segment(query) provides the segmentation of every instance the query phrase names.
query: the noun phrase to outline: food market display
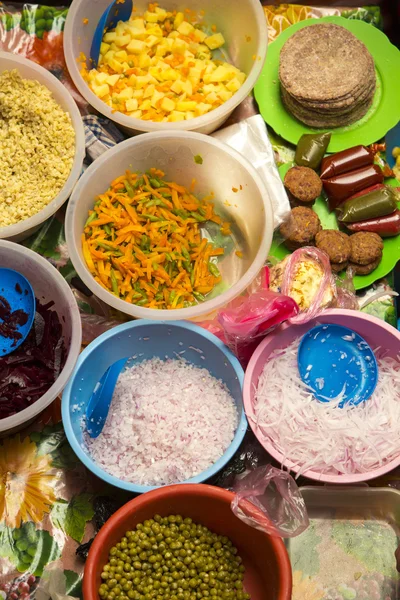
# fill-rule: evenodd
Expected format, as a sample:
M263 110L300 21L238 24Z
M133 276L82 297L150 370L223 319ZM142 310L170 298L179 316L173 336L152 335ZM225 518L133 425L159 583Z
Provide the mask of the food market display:
M201 116L218 107L231 98L246 80L246 75L226 60L225 40L222 34L216 31L215 25L199 25L190 21L191 10L183 12L169 11L151 3L144 15L134 13L128 22L119 22L116 28L105 33L101 47L98 67L88 70L84 64L82 72L92 91L113 109L138 119L160 122L176 122Z
M86 15L74 37L88 41L109 1L73 0L71 7L0 5L0 66L3 51L20 54L45 67L64 83L80 107L86 136L85 177L73 188L78 191L93 172L92 193L71 195L68 211L59 211L38 230L11 238L11 249L21 244L43 255L68 283L63 301L50 274L44 272L31 331L22 343L19 328L27 322L27 312L14 310L0 279L0 336L18 345L0 359L0 600L130 600L195 600L205 598L241 600L395 600L398 587L393 546L376 569L385 584L361 588L372 572L366 554L357 547L356 522L348 513L346 539L335 542L358 569L341 588L313 582L305 562L318 545L309 526L303 558L295 559L293 589L285 545L270 533L289 524L297 478L303 475L317 484L373 481L372 485L399 487L400 451L400 335L396 328L393 271L400 258L400 149L383 138L400 119L400 53L383 34L381 20L370 8L350 9L282 5L265 7L268 30L248 31L246 5L243 1L243 31L231 27L226 2L196 12L189 1L178 7L168 0L133 7L131 17L104 29L98 64L79 52L74 58L92 106L74 88L63 56L69 43L68 18L84 2ZM39 76L37 80L22 66L0 69L0 233L39 214L61 193L76 166L76 153L84 151L73 114ZM326 381L317 379L318 391L299 377L299 342L318 321L332 325L349 318L350 330L364 337L377 359L378 383L367 399L358 405L346 401L346 388L354 368L361 380L365 372L358 361L343 373L342 392L322 402ZM166 500L119 531L84 577L87 589L82 593L84 560L94 554L93 538L133 491L146 502L149 493L179 489L194 481L229 488L236 499L248 473L273 460L287 484L279 486L263 479L243 495L253 507L229 509L230 522L213 515L208 523L189 501L184 510ZM254 64L261 69L266 54L245 52L254 35L269 41L267 60L255 89L256 103L247 97L223 132L248 178L220 158L215 141L200 155L187 140L192 136L212 141L202 133L188 134L186 122L212 113L254 84ZM116 114L138 120L170 145L167 149L154 137L154 146L142 153L139 143L111 175L89 165L133 132L118 126ZM260 592L254 582L258 564L249 566L249 555L233 534L240 518L246 525L248 543L271 536L273 549L261 568L276 578L277 589ZM97 437L91 437L86 408L102 387L115 360L125 364L112 391L104 427ZM272 148L256 140L252 165L240 162L237 151L253 126L253 109L263 116ZM137 320L144 334L124 336L134 311L167 311L153 320ZM78 361L68 353L72 340L82 350L69 308L80 309L84 351ZM65 395L32 414L58 382ZM200 310L195 322L175 321L179 309ZM213 304L227 288L233 294L225 308ZM188 342L188 332L201 332L204 345ZM98 369L79 370L90 354ZM100 335L110 341L106 356L100 350ZM321 334L328 358L334 342ZM261 272L251 264L265 250ZM80 215L73 223L68 214L77 203ZM270 220L261 236L253 224ZM175 340L170 329L175 323L183 337ZM371 530L370 543L379 546L379 534ZM283 217L266 210L267 198ZM398 512L393 511L393 528L399 527ZM98 116L103 102L108 119ZM154 332L162 323L166 335ZM282 314L289 301L293 311Z
M0 228L15 224L36 214L50 203L62 189L70 173L75 154L75 134L70 115L59 106L48 89L36 81L22 78L17 70L1 72L0 77L0 134L2 159L0 173Z

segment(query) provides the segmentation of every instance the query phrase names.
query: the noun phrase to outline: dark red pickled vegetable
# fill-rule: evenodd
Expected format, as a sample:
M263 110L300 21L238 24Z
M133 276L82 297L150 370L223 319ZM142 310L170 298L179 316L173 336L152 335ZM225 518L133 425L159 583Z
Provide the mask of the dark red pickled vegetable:
M346 224L347 228L353 232L365 231L377 233L379 235L383 238L396 236L396 235L400 234L400 211L396 210L394 213L383 217L361 221L356 223Z
M7 338L13 340L12 346L15 346L18 340L22 339L22 335L18 330L18 328L26 324L28 320L28 314L21 309L14 311L12 311L9 303L6 298L0 295L0 337Z
M368 165L372 165L374 161L374 155L371 149L361 145L359 145L329 156L323 159L321 165L321 172L320 176L322 179L326 179L361 168Z
M17 413L31 405L47 392L54 383L65 364L67 353L63 338L62 327L58 315L51 307L55 304L51 302L44 305L36 299L36 311L34 323L28 336L21 346L9 355L0 358L0 419L5 418Z
M335 209L346 200L360 191L364 189L383 182L384 178L382 171L378 165L370 165L357 170L327 179L323 180L323 184L325 192L328 198L330 212Z

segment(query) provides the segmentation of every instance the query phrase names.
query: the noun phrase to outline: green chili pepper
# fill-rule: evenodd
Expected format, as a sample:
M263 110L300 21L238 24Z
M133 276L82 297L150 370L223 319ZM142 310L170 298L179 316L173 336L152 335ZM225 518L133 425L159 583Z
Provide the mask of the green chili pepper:
M176 296L176 291L174 290L172 290L169 295L169 303L171 304L175 298Z
M324 133L320 134L306 134L302 135L297 145L295 156L296 165L308 167L315 170L319 167L330 141L331 133Z
M172 196L171 192L160 192L163 197L166 198L170 198Z
M150 250L150 239L147 235L143 234L142 234L140 242L140 249L141 247L142 251L147 252Z
M91 222L95 220L98 216L96 212L93 212L88 218L85 224L85 227L87 227Z
M193 291L193 295L197 300L201 302L205 301L205 296L202 294L198 292Z
M97 245L106 250L111 252L116 256L123 256L123 254L121 251L114 248L102 242L97 241Z
M172 262L172 260L173 260L171 255L167 252L165 252L165 255L168 262Z
M94 207L96 207L100 205L101 204L101 200L100 199L96 201L94 205Z
M397 206L398 195L392 187L385 186L385 187L346 201L338 208L339 216L339 220L345 223L352 223L374 218L385 216L391 214L396 210Z
M115 295L119 296L120 295L118 287L118 283L116 278L115 273L113 269L112 268L110 272L110 276L112 287L112 289Z
M153 199L149 201L145 204L146 209L147 208L148 208L152 206L156 205L157 201L154 199Z
M192 271L192 267L190 262L186 261L185 260L182 264L185 269L188 273L191 273Z
M158 263L154 262L153 261L152 266L155 271L157 271L159 267Z
M158 222L163 220L162 218L156 217L155 216L143 213L142 216L148 219L152 222Z
M202 207L199 207L197 210L197 212L201 214L203 216L205 216L206 212Z
M133 197L135 194L134 190L130 183L126 180L124 182L125 188L130 198L134 198Z
M208 269L211 274L215 277L220 277L220 272L219 270L214 263L210 262L208 262Z
M190 212L190 215L196 219L197 221L202 222L206 221L206 219L202 216L199 214L195 212Z
M135 189L136 189L142 186L144 182L143 178L141 177L134 182L132 187Z
M192 287L194 286L195 280L195 272L193 269L190 276L190 282Z
M161 184L156 178L152 177L154 178L150 178L149 181L152 187L157 189L161 187Z
M189 254L187 250L183 245L182 247L182 253L183 257L187 260L185 261L190 261L191 259Z
M112 235L112 232L110 226L107 224L103 226L104 231L110 236Z
M139 306L141 306L148 303L148 298L147 297L135 303Z

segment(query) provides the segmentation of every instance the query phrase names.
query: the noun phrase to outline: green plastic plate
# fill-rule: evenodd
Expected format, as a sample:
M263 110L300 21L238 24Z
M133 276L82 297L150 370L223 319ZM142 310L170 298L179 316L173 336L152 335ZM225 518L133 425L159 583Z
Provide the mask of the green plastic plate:
M281 100L279 78L279 63L280 51L286 40L298 30L310 25L329 22L345 27L364 43L373 57L376 69L377 87L371 108L363 118L349 126L332 129L332 136L327 152L337 152L359 144L368 145L381 139L400 119L400 51L390 43L386 35L375 27L362 21L348 19L341 17L325 17L318 19L310 19L296 23L283 31L269 47L266 62L254 90L261 114L268 125L272 127L276 133L293 144L297 144L300 137L305 133L328 131L310 128L293 117L285 108Z
M382 260L376 269L368 275L355 275L353 281L355 289L358 290L365 288L371 285L376 281L386 276L393 270L400 258L400 236L383 239L384 246ZM313 208L318 215L320 219L323 229L339 229L336 217L335 212L329 212L326 201L323 197L319 197L314 204ZM284 259L290 252L283 243L281 237L276 233L270 251L270 255L280 260ZM293 163L287 163L279 168L282 181L287 171L293 166ZM389 179L384 182L395 187L400 185L396 179Z

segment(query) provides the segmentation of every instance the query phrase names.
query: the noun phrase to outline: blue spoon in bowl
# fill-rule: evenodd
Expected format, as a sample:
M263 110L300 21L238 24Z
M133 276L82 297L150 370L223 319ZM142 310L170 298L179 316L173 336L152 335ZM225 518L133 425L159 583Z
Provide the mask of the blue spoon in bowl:
M35 315L36 307L35 295L29 281L21 274L14 270L6 268L0 268L0 357L6 356L14 351L24 342L32 327Z
M92 394L86 409L86 425L88 433L91 438L97 438L103 430L109 411L114 391L118 378L128 359L127 357L116 362L108 368L96 386Z
M90 51L91 67L97 67L100 53L100 49L104 33L106 31L115 27L119 21L127 22L132 14L133 5L132 0L124 0L123 2L116 0L114 0L106 9L102 15L97 25L94 33Z
M323 324L313 328L304 335L300 343L298 351L298 368L302 380L312 391L316 399L322 402L328 402L337 397L344 389L344 397L338 406L342 409L348 402L356 406L370 397L375 390L378 380L378 367L374 353L369 345L359 334L348 328L333 324Z

